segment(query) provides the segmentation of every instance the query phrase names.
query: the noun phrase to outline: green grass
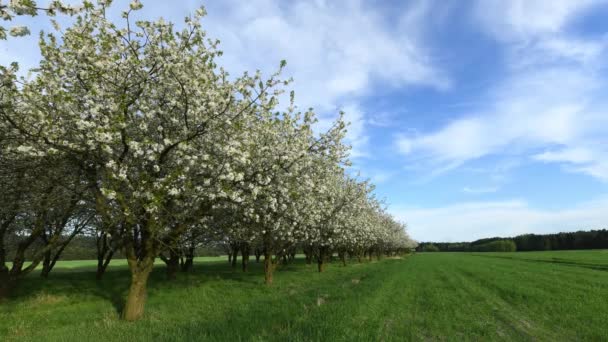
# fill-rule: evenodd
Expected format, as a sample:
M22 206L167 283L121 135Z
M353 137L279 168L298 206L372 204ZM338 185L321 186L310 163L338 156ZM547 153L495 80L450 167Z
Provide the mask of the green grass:
M143 341L152 340L299 341L460 340L529 340L539 341L608 340L608 251L575 251L569 252L490 253L422 253L403 259L392 259L343 267L333 263L322 275L300 261L278 270L273 287L264 287L261 265L253 262L251 272L246 274L231 270L225 258L208 258L197 261L195 274L181 275L174 283L164 280L164 269L157 266L149 284L149 298L144 319L135 323L121 322L117 313L127 289L129 273L123 262L113 263L101 284L94 281L94 261L62 262L47 281L32 275L26 279L14 298L0 305L0 340Z

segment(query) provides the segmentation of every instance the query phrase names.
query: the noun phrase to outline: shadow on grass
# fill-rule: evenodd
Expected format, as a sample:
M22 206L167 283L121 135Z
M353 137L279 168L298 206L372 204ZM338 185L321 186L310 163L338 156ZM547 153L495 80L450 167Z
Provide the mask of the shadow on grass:
M47 279L40 277L38 272L32 273L20 281L5 304L10 308L22 303L38 293L48 293L61 296L78 294L98 297L111 303L118 314L122 312L130 282L131 275L127 265L110 266L100 281L95 280L96 268L86 265L63 269L59 268L52 271ZM178 272L177 278L169 281L166 276L166 266L162 264L155 265L148 282L148 295L152 296L169 288L180 288L197 287L210 281L227 280L235 282L262 285L264 280L262 262L250 262L248 272L243 272L239 263L236 268L232 268L226 260L210 261L195 262L192 272ZM278 266L277 272L288 273L295 272L305 264L304 260L297 259L290 264Z

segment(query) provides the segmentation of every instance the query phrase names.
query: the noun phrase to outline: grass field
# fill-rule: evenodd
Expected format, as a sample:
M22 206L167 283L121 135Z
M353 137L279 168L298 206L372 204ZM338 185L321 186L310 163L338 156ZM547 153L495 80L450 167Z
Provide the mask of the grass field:
M47 281L30 276L13 299L0 305L0 340L52 340L95 341L124 340L133 341L156 340L305 341L314 340L340 341L419 340L532 340L537 341L608 340L608 251L573 251L567 252L492 253L424 253L401 259L391 259L342 267L334 263L321 275L301 261L283 268L275 275L275 284L269 288L264 286L261 265L253 263L251 273L233 272L224 258L197 260L195 274L182 275L174 282L165 281L162 266L156 269L149 285L149 298L144 319L134 324L118 320L118 309L127 289L129 273L123 263L117 260L100 284L94 281L94 262L62 262Z

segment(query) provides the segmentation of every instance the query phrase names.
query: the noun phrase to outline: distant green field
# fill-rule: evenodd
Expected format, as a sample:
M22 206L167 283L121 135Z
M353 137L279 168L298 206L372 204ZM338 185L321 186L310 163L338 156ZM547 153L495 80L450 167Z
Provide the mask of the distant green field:
M561 252L481 253L422 253L403 259L392 259L343 267L333 263L323 275L301 261L278 270L273 287L264 287L261 265L254 263L250 273L231 270L225 258L208 258L197 260L195 274L182 275L174 282L164 280L163 268L158 266L151 280L146 317L134 324L118 320L118 311L127 289L129 273L123 262L114 264L102 282L94 281L94 261L63 262L47 281L31 275L13 299L0 305L0 340L126 341L171 340L337 341L424 340L494 340L539 341L608 340L608 251L568 251Z

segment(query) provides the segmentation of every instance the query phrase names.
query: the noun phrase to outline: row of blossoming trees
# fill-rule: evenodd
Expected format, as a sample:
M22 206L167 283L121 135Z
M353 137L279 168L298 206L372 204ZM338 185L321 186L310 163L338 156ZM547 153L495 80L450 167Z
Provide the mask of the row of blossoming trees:
M85 2L72 26L61 33L40 35L41 63L29 78L17 77L17 64L0 68L0 280L4 292L41 263L43 275L47 275L71 239L78 234L91 234L97 237L100 277L117 247L126 255L132 278L122 317L134 321L143 315L147 280L156 258L165 260L170 278L180 269L191 269L196 246L212 242L229 246L231 256L241 252L245 270L250 253L264 256L265 281L272 284L273 272L279 260L292 258L296 251L304 251L307 260L316 259L321 272L328 257L337 253L341 259L404 252L413 246L402 224L395 221L372 194L373 185L347 175L348 149L343 140L347 127L340 117L324 134L313 131L316 120L312 110L301 112L295 109L293 95L282 94L287 81L280 80L279 72L264 80L260 73L232 77L213 62L221 53L216 42L207 38L200 25L204 9L187 18L183 30L163 20L131 22L130 14L142 5L133 1L121 27L106 18L109 0L94 4ZM8 261L5 249L9 236L15 243L13 257Z

